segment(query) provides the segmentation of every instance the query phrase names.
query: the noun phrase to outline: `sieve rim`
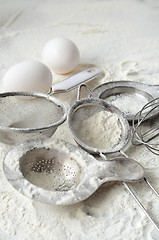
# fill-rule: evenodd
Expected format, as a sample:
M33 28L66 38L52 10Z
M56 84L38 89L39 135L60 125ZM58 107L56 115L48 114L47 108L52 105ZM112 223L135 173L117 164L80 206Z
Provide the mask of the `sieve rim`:
M126 118L125 114L122 112L116 107L112 105L101 99L97 98L84 98L77 101L76 102L70 109L68 112L68 127L76 143L81 146L81 147L87 151L92 154L98 154L102 153L105 154L109 154L116 153L123 149L128 143L130 139L130 127L127 119ZM72 128L72 117L75 111L79 107L87 103L97 103L106 108L112 112L117 114L120 121L120 123L122 127L122 135L121 133L122 139L120 140L121 146L118 143L116 148L115 146L115 150L112 149L108 150L97 148L92 147L86 144L79 139L74 132L74 131ZM123 132L124 129L124 134Z
M1 126L0 124L0 130L7 131L16 132L25 133L29 133L38 131L42 131L50 128L59 126L61 124L66 120L67 116L67 109L65 105L58 99L50 95L36 92L28 92L23 91L19 92L10 92L0 93L0 99L3 98L11 96L27 96L43 98L47 100L48 102L48 100L58 106L62 109L63 113L62 117L56 122L47 126L38 128L21 128L9 127Z

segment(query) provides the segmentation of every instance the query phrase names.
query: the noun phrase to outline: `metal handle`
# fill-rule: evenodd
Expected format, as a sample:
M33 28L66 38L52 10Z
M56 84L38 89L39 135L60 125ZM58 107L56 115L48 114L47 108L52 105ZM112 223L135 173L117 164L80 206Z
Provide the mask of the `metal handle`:
M123 184L128 191L131 195L142 210L154 226L159 232L159 227L147 211L143 205L134 193L130 187L126 182L123 182ZM159 197L159 193L158 192L146 178L145 176L144 179L144 180L146 183L150 188L156 195L158 197ZM119 152L126 157L127 158L128 158L127 154L126 154L122 151Z
M97 68L90 68L77 74L71 77L66 79L63 81L52 86L49 92L49 94L53 94L62 93L69 91L75 88L82 83L86 82L93 79L101 74L102 74L102 70Z
M77 97L77 101L80 100L81 88L83 87L87 88L88 92L89 90L90 96L91 98L92 96L92 92L90 88L85 84L81 84L78 89Z

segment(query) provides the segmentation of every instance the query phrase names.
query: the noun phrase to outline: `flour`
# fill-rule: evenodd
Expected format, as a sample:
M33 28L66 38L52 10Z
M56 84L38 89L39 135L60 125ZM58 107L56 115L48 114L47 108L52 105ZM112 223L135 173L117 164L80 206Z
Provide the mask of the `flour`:
M118 108L124 113L128 115L133 115L135 114L142 109L143 106L148 103L148 100L143 97L138 95L139 96L128 94L124 93L126 94L121 94L113 96L106 98L106 101L111 104L112 104Z
M80 64L74 73L85 69L93 64L104 69L105 75L103 79L95 79L88 84L91 88L103 83L111 81L128 80L136 81L151 84L158 84L159 74L159 57L157 49L159 49L159 33L158 29L159 17L159 2L155 0L121 0L119 4L114 0L105 1L99 0L71 1L62 1L61 5L57 0L34 1L16 0L12 1L6 0L0 0L1 6L0 13L0 77L2 79L7 69L18 62L26 60L42 60L41 53L44 45L49 39L59 36L68 38L74 41L77 45L79 49L81 58ZM60 206L50 205L30 200L15 190L6 180L3 173L2 161L10 147L0 143L0 150L0 240L26 240L30 239L39 240L116 240L159 240L159 235L121 183L117 183L109 187L101 188L92 196L88 199L80 203L70 206ZM158 174L159 164L159 158L151 153L143 146L136 147L132 146L127 152L128 156L141 163L146 170L146 174L154 186L159 190L159 178ZM158 223L159 215L158 198L146 187L144 182L130 185L148 210L155 218ZM68 93L56 95L69 109L76 100L77 93L77 89ZM59 126L54 136L58 137L70 142L75 143L68 130L66 124ZM53 84L68 77L67 75L60 76L53 73Z
M107 151L113 148L113 145L117 144L120 138L121 134L121 128L119 120L117 114L106 111L99 111L92 116L85 120L81 122L78 133L77 134L79 139L87 145L92 147L95 148L107 150ZM87 108L87 115L89 110Z

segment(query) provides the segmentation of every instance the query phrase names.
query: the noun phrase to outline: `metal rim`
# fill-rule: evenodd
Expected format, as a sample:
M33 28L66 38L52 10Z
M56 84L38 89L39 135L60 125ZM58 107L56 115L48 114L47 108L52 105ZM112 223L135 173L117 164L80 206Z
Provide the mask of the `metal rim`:
M67 116L67 110L65 106L61 101L57 99L52 96L46 94L34 92L6 92L8 93L4 93L0 94L0 98L2 98L12 96L28 96L35 97L46 98L44 99L48 100L61 107L63 111L63 115L61 119L55 123L53 124L51 124L45 127L37 128L22 128L6 127L0 126L0 130L17 132L28 133L32 132L41 131L54 127L58 126L64 122L66 120Z

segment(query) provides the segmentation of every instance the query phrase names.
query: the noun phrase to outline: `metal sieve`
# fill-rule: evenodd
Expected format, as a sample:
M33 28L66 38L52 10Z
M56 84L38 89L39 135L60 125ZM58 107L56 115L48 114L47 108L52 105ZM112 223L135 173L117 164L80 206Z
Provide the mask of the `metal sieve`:
M142 83L131 81L112 81L114 82L110 82L100 85L93 89L92 94L93 97L98 98L105 100L109 103L117 107L123 112L124 112L126 116L129 121L136 120L138 120L136 115L138 111L140 111L144 105L145 105L150 101L151 101L159 96L159 85L150 85ZM143 118L143 116L140 117Z
M78 90L78 94L76 103L72 106L68 113L68 125L69 129L75 140L81 147L90 153L95 154L107 154L119 152L121 150L127 145L130 138L130 128L127 120L123 113L117 108L103 100L98 98L93 98L91 94L89 98L85 98L80 100L80 95L81 89L83 86L85 87L91 92L87 85L82 84L79 88ZM85 127L83 123L89 119L95 114L101 113L99 112L104 112L105 114L110 113L114 113L117 117L117 124L118 124L121 131L119 136L116 142L108 149L102 149L101 147L91 146L88 141L86 143L83 137L80 133L82 132L81 126ZM101 138L102 133L101 131L101 135L95 136L93 136L93 130L89 133L95 138ZM106 138L105 141L109 141ZM86 132L87 134L87 130L86 128Z
M77 203L87 198L95 192L103 183L111 181L125 181L132 182L141 180L144 175L144 171L141 165L131 159L123 158L113 159L110 161L102 162L98 161L92 156L80 148L61 140L55 139L44 139L34 139L18 144L9 151L6 156L3 163L3 168L7 179L14 188L24 195L32 199L50 204L65 205Z
M67 110L63 103L57 99L52 96L49 96L45 94L40 93L18 92L12 92L8 93L0 94L0 141L9 144L14 144L21 141L32 138L42 137L47 136L45 137L50 137L55 131L59 125L63 123L66 119L67 115Z
M36 93L32 92L9 92L0 94L0 141L9 144L14 144L18 142L26 140L31 138L44 137L44 136L49 137L53 134L59 125L65 121L67 116L67 112L66 108L63 103L52 96L54 94L71 90L82 82L90 80L102 73L100 69L96 68L90 68L71 77L55 85L50 89L49 94Z
M130 188L126 182L132 182L144 179L150 188L159 196L157 191L153 187L144 176L144 171L141 165L133 160L125 157L120 157L105 161L97 161L94 157L78 147L57 139L44 139L32 139L18 144L9 151L3 161L3 168L5 176L12 186L25 196L35 200L51 204L64 205L68 205L80 202L88 198L104 183L112 181L124 181L123 184L130 193L146 215L156 228L159 231L158 227L144 207Z

